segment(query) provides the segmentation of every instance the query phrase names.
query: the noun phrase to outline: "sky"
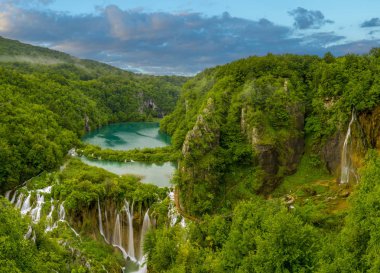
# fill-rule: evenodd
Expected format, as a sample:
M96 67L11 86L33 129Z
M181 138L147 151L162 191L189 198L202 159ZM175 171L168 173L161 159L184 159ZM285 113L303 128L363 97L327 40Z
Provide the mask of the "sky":
M0 36L65 52L77 57L98 60L128 70L136 72L161 75L193 75L206 68L254 55L279 54L289 53L300 54L316 54L322 56L329 51L337 56L349 53L363 54L368 52L371 48L380 46L380 0L267 0L263 1L249 0L227 0L223 1L207 0L113 0L0 0Z

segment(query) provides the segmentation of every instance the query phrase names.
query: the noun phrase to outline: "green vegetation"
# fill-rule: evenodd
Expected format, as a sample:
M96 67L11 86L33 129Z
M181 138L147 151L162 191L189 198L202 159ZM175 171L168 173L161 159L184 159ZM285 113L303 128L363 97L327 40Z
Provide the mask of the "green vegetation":
M275 56L270 54L264 57L251 57L222 66L206 70L187 82L176 107L173 112L162 120L161 129L171 135L173 146L178 149L182 149L179 178L175 181L179 187L181 200L187 212L194 215L210 214L232 209L235 203L241 201L243 195L234 193L235 189L245 189L244 199L248 199L257 194L269 196L286 177L296 172L300 160L304 152L305 139L309 139L305 160L315 161L316 165L308 169L314 171L309 174L323 177L324 164L332 175L336 175L339 167L339 156L353 108L358 115L370 112L380 103L380 91L378 72L380 61L374 50L365 56L349 55L337 58L327 58L321 59L317 57L288 55ZM371 133L372 128L369 122L363 119L359 121L362 127L366 127L367 133L357 126L353 133L356 139L364 140L362 145L355 144L356 165L361 165L359 158L364 155L369 143L375 143L377 137ZM302 179L294 178L301 184L308 178L299 172Z
M118 254L113 253L112 247L102 244L97 244L87 238L83 238L80 242L71 231L61 224L52 234L46 235L39 226L34 226L35 241L23 237L28 232L28 219L21 216L6 199L0 198L0 266L0 272L4 273L15 272L38 272L38 273L55 271L60 272L89 272L83 260L91 259L92 272L104 272L104 268L108 268L108 272L119 272L120 265L123 261Z
M371 151L366 160L366 166L361 171L361 181L358 188L350 199L350 208L346 210L347 214L339 214L334 217L325 215L322 198L317 202L296 202L293 209L289 209L284 202L277 198L269 200L265 200L258 197L239 203L229 216L217 215L210 216L204 215L200 223L190 223L186 229L176 227L154 230L145 241L148 252L151 272L336 272L378 272L378 223L379 217L376 207L379 199L380 155L375 151Z
M119 251L104 242L98 228L98 200L115 215L127 200L134 202L135 217L141 224L143 213L147 208L156 226L145 236L144 249L148 258L148 268L150 273L223 272L379 272L379 239L380 161L379 148L380 60L378 48L365 55L348 55L337 58L327 53L325 57L285 55L248 58L204 71L185 83L179 97L179 88L186 79L179 77L157 77L137 75L90 61L78 60L64 54L0 39L0 52L5 52L0 64L0 190L9 189L32 177L20 192L53 185L52 192L46 194L42 222L33 225L29 217L22 217L4 200L0 199L0 271L7 272L118 272L125 263ZM156 119L163 116L160 128L172 136L172 147L123 151L108 150L80 143L79 138L89 127L96 128L109 122ZM90 158L118 161L145 161L150 162L179 161L179 168L173 180L176 186L174 202L187 221L185 227L180 226L181 216L173 226L169 223L170 203L166 189L140 183L138 177L113 175L103 170L85 165L78 159L67 159L61 171L51 172L64 161L67 149L76 146L80 153ZM352 112L356 118L352 124L349 149L353 179L358 179L358 184L339 185L341 151ZM60 221L57 228L45 234L43 228L51 205L60 205L64 201L67 212L66 221ZM34 228L36 241L24 238L30 224ZM80 233L80 241L75 235L69 224ZM27 59L23 53L27 48L31 52ZM52 217L56 221L59 217L57 210ZM37 198L35 192L30 198L34 202Z
M0 189L4 191L12 188L45 170L51 170L63 163L63 159L69 149L78 145L80 136L88 129L94 129L111 122L147 120L164 116L172 110L178 97L180 88L186 78L174 76L165 76L161 77L138 75L92 61L76 59L66 54L38 47L31 46L5 39L0 37ZM27 56L29 60L17 59L16 56ZM56 61L42 62L46 59Z
M142 162L153 162L157 163L166 162L170 161L175 162L179 159L180 155L179 151L174 149L170 146L161 147L157 148L151 148L135 149L126 151L122 151L109 149L103 149L97 146L88 144L82 149L78 150L79 155L83 155L90 159L98 159L122 162L128 162L132 160Z
M198 222L190 223L185 230L177 227L154 230L146 241L151 272L378 272L376 256L378 242L375 227L377 222L376 201L380 197L377 193L375 181L380 179L377 152L371 152L366 161L363 157L369 147L378 148L378 116L377 111L380 101L379 70L380 62L376 48L365 56L350 55L334 58L331 54L321 59L315 57L286 55L278 56L252 57L223 66L206 70L184 85L183 92L173 113L163 119L161 129L171 135L174 147L182 150L179 173L175 180L185 212L197 217ZM353 109L358 119L353 125L350 152L354 168L361 168L359 186L347 185L338 185L341 150Z
M323 183L327 183L335 179L328 172L318 159L307 154L302 157L295 174L285 177L282 183L275 190L272 195L278 197L284 196L286 194L290 194L294 193L298 195L319 194L323 191Z
M133 200L136 208L142 207L149 208L153 203L166 198L167 192L167 188L159 188L154 185L141 183L137 177L125 175L121 176L116 175L99 168L89 166L81 162L81 159L71 159L67 164L63 172L58 174L58 178L60 183L53 188L52 195L56 200L65 200L65 207L74 215L79 213L84 210L95 207L99 198L100 201L107 200L111 200L119 205L123 205L125 200Z
M125 266L125 260L119 251L112 246L105 243L98 230L97 205L98 199L101 203L110 205L110 214L113 209L124 206L125 200L133 200L136 212L150 208L151 214L156 218L159 226L164 225L167 221L163 216L168 214L167 189L142 183L135 176L118 176L101 169L89 166L74 158L67 161L62 171L50 173L44 173L30 180L20 192L24 193L51 185L52 193L45 193L45 202L43 206L41 221L37 223L32 223L30 217L22 217L4 198L0 198L0 217L2 221L0 225L0 247L1 251L0 260L1 268L0 272L50 272L54 270L61 272L120 272L120 268ZM57 227L48 233L44 232L45 225L50 222L47 218L52 204L57 208L64 203L67 221L59 221L58 209L52 215L52 222L57 223ZM33 229L31 237L35 235L35 242L30 238L25 238L30 225ZM70 229L73 228L80 234L80 238ZM31 199L32 204L37 197L33 193Z

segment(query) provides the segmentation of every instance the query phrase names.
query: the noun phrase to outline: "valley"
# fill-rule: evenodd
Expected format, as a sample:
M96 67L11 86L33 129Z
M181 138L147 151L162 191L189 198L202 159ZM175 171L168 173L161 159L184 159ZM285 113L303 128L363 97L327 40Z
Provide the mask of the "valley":
M65 54L23 44L2 38L0 57L0 193L5 196L0 198L0 272L147 272L151 273L220 272L378 272L378 211L380 168L380 106L380 58L378 47L363 55L349 54L341 57L285 54L279 55L254 56L204 70L193 77L137 75L93 61L80 60ZM23 58L11 59L5 56L25 56L27 50L35 61ZM57 60L44 63L41 59Z

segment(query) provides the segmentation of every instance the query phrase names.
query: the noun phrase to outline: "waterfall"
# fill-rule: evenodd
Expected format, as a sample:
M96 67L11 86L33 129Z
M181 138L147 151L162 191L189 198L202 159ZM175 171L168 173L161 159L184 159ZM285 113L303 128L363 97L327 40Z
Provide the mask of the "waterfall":
M14 203L17 195L17 191L15 191L11 200L9 201L13 204Z
M147 273L147 265L146 264L141 267L136 271L130 272L133 273Z
M106 242L107 244L108 242L108 241L105 236L103 228L102 217L100 205L99 198L98 200L98 213L99 229L100 233L103 237Z
M174 226L177 222L177 221L179 214L175 205L175 196L174 191L170 191L168 195L170 202L168 210L168 219L170 219L170 226Z
M145 259L143 251L143 245L145 236L148 230L150 229L151 225L150 218L148 212L149 214L149 209L145 212L143 223L141 231L140 248L140 256L139 254L140 263L141 265L144 261L145 263Z
M105 221L106 227L106 234L107 234L109 235L110 233L109 229L110 225L108 219L108 214L106 208L104 208ZM108 240L110 240L110 235L109 237L108 235Z
M33 231L31 226L29 226L28 229L27 233L24 235L24 239L29 239L31 237L32 233L32 231Z
M52 226L52 215L54 211L55 207L53 201L54 201L51 197L51 208L49 213L46 218L47 226L45 229L45 233L46 232L50 231L54 229L54 226Z
M341 171L340 184L345 184L349 182L350 174L351 163L349 149L349 143L351 139L351 127L356 118L354 110L352 110L352 116L348 128L344 142L341 157Z
M44 195L37 193L37 204L35 208L31 210L31 217L33 222L35 223L39 222L41 217L41 213L42 207L44 203Z
M5 198L8 200L10 200L10 196L11 190L8 190L5 194Z
M63 204L64 203L63 201L60 205L59 216L59 221L64 221L65 219L66 213L65 215L65 210Z
M122 240L121 223L119 213L117 213L113 234L112 241L112 245L120 249L125 259L127 259L128 255L128 254L125 250L122 245Z
M48 186L42 189L38 189L37 192L38 193L51 193L52 186Z
M14 206L18 209L21 209L23 197L24 196L23 193L20 193L20 194L17 199L16 205Z
M29 194L23 203L22 207L21 208L21 214L25 215L26 214L31 210L30 200L31 196L30 192Z
M128 251L129 257L133 260L135 260L134 241L133 226L133 202L130 210L129 205L129 204L126 200L125 205L125 207L128 219L128 234L129 232L128 239Z

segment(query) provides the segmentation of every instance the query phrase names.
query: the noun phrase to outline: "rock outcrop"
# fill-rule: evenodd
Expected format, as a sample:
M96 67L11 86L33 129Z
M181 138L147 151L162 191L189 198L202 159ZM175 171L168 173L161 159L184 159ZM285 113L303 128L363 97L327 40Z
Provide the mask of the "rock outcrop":
M363 113L358 117L359 122L365 136L367 142L370 146L372 148L376 148L374 149L380 150L380 106L377 107L371 111Z
M267 136L265 130L266 130L265 126L253 126L248 120L247 116L250 116L250 112L255 110L248 106L242 107L240 124L242 133L246 136L248 142L252 145L252 149L257 158L260 168L264 171L263 184L259 191L263 193L268 193L274 189L278 184L283 176L291 174L296 171L304 150L304 140L303 136L304 120L304 113L302 108L299 104L289 105L287 110L290 115L290 126L282 131L287 132L273 138ZM255 122L259 124L261 122Z
M380 106L378 109L368 113L362 113L353 120L350 131L350 136L347 140L347 149L350 171L352 174L349 182L358 182L357 170L363 165L365 155L368 148L379 148L379 142L380 132L379 128L380 124ZM321 156L326 165L328 171L340 180L342 164L342 155L343 145L348 133L348 123L346 128L344 128L344 131L338 131L328 139L322 147L321 152Z

